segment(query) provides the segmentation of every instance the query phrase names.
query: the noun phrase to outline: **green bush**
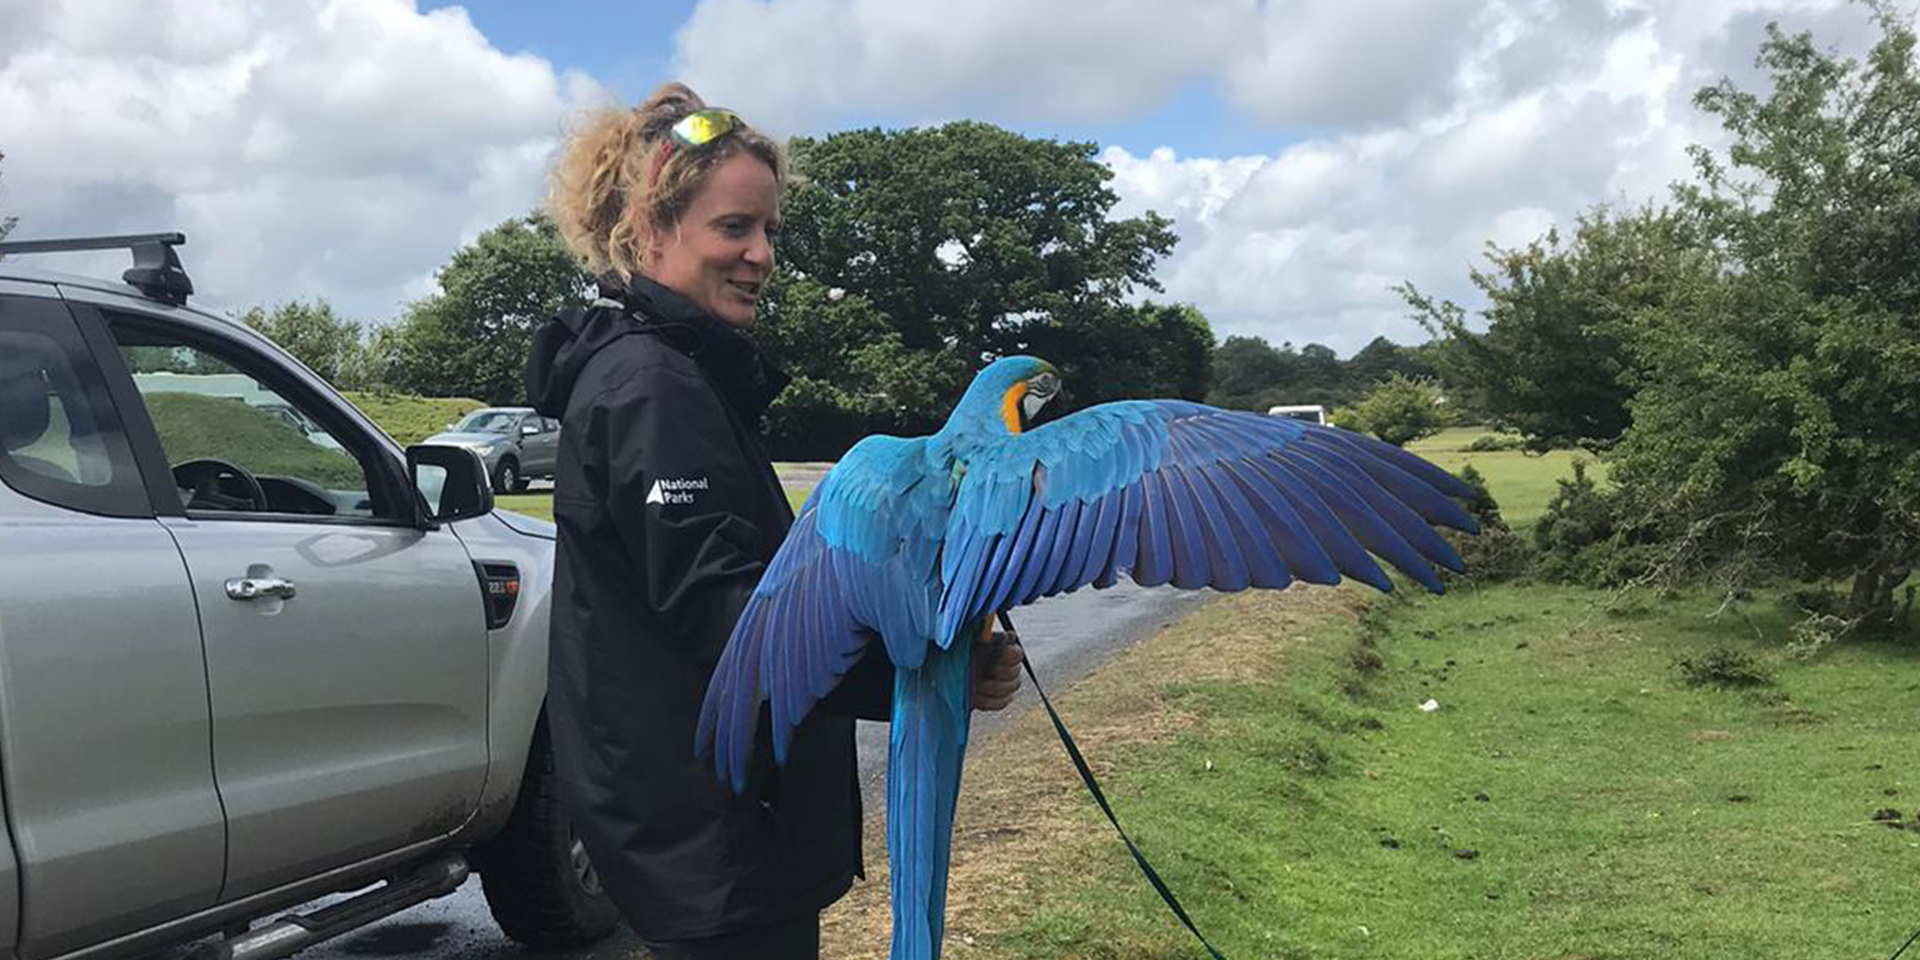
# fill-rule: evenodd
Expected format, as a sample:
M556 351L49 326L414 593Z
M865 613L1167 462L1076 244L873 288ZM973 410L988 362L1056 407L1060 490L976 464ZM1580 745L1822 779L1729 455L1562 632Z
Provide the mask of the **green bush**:
M1430 381L1411 378L1395 372L1352 407L1339 411L1335 419L1344 428L1373 435L1397 446L1438 433L1448 425L1449 416L1438 388Z
M1762 686L1771 683L1771 675L1766 666L1750 653L1722 644L1713 647L1698 655L1677 657L1673 664L1687 685L1721 688L1740 688Z
M1518 450L1524 448L1524 440L1519 436L1490 433L1477 437L1462 449L1466 452L1500 452Z
M1672 542L1678 536L1662 536L1655 513L1633 509L1626 494L1616 489L1603 489L1587 474L1584 461L1573 462L1574 477L1557 481L1559 488L1532 532L1537 560L1534 573L1543 579L1601 588L1618 587L1652 573L1664 552L1660 544Z
M1533 554L1524 540L1513 532L1501 516L1499 506L1489 491L1484 477L1471 464L1467 464L1456 475L1476 491L1477 497L1468 509L1482 528L1477 535L1448 530L1443 534L1459 553L1466 567L1465 573L1458 576L1475 583L1493 583L1509 581L1525 576L1533 565Z

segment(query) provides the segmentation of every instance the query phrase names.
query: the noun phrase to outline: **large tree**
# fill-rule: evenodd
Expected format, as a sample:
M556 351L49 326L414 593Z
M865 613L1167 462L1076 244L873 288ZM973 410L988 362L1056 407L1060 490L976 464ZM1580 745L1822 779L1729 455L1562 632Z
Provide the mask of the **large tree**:
M1434 372L1423 352L1377 337L1344 362L1332 348L1314 342L1298 349L1289 341L1276 348L1259 337L1230 336L1213 351L1212 380L1206 402L1228 408L1264 411L1276 405L1321 404L1330 408L1349 406L1394 375L1430 379Z
M1408 283L1398 288L1421 321L1443 339L1435 358L1445 379L1457 392L1467 393L1466 406L1491 416L1497 425L1519 431L1536 450L1575 445L1605 447L1617 440L1630 423L1628 405L1637 383L1630 343L1636 321L1665 302L1674 292L1715 273L1714 257L1703 245L1693 218L1682 212L1647 208L1620 214L1603 207L1579 216L1570 240L1553 231L1519 249L1487 247L1488 268L1471 270L1471 279L1489 301L1482 313L1484 330L1473 330L1465 310L1452 302L1434 299Z
M974 372L991 356L1039 351L1069 369L1110 351L1113 337L1128 337L1139 324L1156 324L1160 315L1142 307L1128 315L1127 297L1138 288L1157 290L1152 265L1176 243L1167 220L1153 213L1119 219L1109 216L1119 197L1106 185L1112 172L1096 160L1094 144L1029 138L982 123L962 122L927 129L850 131L791 143L795 167L802 178L787 198L779 255L784 271L862 300L894 336L929 384L934 401L902 410L898 429L916 432L935 429ZM1159 382L1101 382L1091 392L1132 394L1157 387ZM787 308L796 327L809 322L803 311ZM1201 358L1176 351L1190 365ZM1188 369L1170 377L1192 379Z
M524 401L523 372L533 330L563 307L588 299L592 279L563 244L550 220L541 213L502 222L454 254L450 262L437 273L440 291L410 305L388 347L387 379L402 391L429 396L475 397L493 405Z
M949 402L936 388L935 353L907 350L888 321L865 297L825 287L814 279L777 271L762 297L762 305L750 336L793 380L768 411L766 424L770 455L783 460L833 460L860 437L873 432L901 432L920 420L920 412Z
M1876 7L1884 34L1863 64L1841 59L1817 46L1812 37L1769 29L1758 59L1772 79L1767 93L1747 92L1728 80L1700 92L1695 103L1720 118L1732 141L1724 156L1696 149L1698 178L1679 194L1729 268L1711 283L1683 284L1633 345L1646 382L1632 402L1633 425L1620 445L1616 478L1648 502L1676 511L1700 542L1730 550L1756 550L1806 578L1851 578L1850 614L1868 623L1892 618L1894 590L1920 562L1920 276L1920 79L1912 27L1883 7Z
M337 316L325 300L316 298L313 302L291 301L270 310L257 306L242 314L242 321L260 332L289 352L317 374L340 389L364 389L368 384L343 380L342 373L352 374L364 367L359 357L363 350L361 326L357 323Z

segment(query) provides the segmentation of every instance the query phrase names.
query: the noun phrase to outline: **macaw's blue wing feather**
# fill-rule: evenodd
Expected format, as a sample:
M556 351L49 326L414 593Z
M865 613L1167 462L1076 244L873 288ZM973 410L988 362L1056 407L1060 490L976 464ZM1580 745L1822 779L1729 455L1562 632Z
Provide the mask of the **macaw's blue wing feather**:
M1460 559L1432 525L1475 530L1473 518L1454 499L1474 496L1471 489L1448 473L1398 448L1335 428L1178 401L1127 401L1098 405L1023 434L991 439L970 452L947 532L948 541L969 546L944 558L937 638L948 639L977 617L1089 584L1106 587L1124 572L1141 584L1231 590L1285 586L1295 579L1329 584L1349 576L1386 591L1392 584L1373 559L1378 556L1436 593L1443 588L1430 563L1458 570Z
M743 790L763 704L769 704L775 759L784 761L793 731L851 667L875 633L884 638L889 657L900 667L917 667L929 644L939 591L937 570L948 497L938 485L928 483L923 440L876 436L859 442L814 490L742 612L710 682L696 734L696 752L712 752L716 773Z

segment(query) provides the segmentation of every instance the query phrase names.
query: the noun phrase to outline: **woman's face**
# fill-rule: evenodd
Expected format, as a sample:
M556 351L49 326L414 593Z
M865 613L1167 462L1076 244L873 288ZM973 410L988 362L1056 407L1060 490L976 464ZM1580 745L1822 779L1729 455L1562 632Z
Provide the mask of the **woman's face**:
M770 167L750 154L738 153L716 166L692 199L676 228L656 237L651 251L650 278L685 296L717 318L740 329L753 325L755 303L774 265L773 240L778 227L779 186Z

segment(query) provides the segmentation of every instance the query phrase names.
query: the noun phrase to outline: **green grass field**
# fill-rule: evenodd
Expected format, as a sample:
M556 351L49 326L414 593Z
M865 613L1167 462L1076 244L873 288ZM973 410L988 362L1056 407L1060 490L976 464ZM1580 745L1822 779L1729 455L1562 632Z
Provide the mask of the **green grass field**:
M1887 957L1920 922L1912 879L1920 869L1920 774L1915 765L1915 705L1920 703L1920 642L1841 644L1809 662L1783 656L1790 613L1765 597L1714 618L1718 598L1699 593L1625 596L1555 586L1464 587L1445 597L1368 598L1345 586L1364 614L1281 617L1303 603L1295 594L1243 594L1220 600L1139 649L1174 665L1129 684L1089 684L1066 695L1081 717L1124 714L1143 683L1176 734L1127 737L1094 756L1123 821L1222 952L1233 958L1625 958ZM1076 830L1061 832L1000 885L1028 891L1029 902L1003 923L971 929L972 957L1198 957L1204 954L1161 904L1085 796L1074 798ZM1470 434L1439 436L1415 449L1452 468L1471 458L1514 522L1537 520L1571 456L1460 452ZM1749 690L1688 686L1675 662L1718 647L1752 658L1772 680ZM990 748L969 777L1031 776L994 768ZM1219 677L1218 662L1253 661L1252 676ZM1872 821L1885 807L1903 812L1903 830ZM1157 648L1215 642L1205 658Z
M1710 597L1688 596L1607 616L1586 590L1510 586L1379 610L1359 624L1332 618L1269 647L1270 678L1258 683L1168 680L1158 695L1195 722L1175 740L1102 755L1123 821L1227 956L1337 958L1712 958L1886 956L1920 920L1911 880L1920 861L1920 821L1910 810L1920 782L1911 760L1920 648L1849 645L1814 663L1783 661L1738 618L1706 621ZM1193 947L1110 837L1066 873L1054 873L1032 915L995 937L990 957L1192 956ZM1686 687L1672 661L1720 643L1770 662L1775 683L1751 692ZM1243 596L1211 606L1186 626L1195 633L1247 631L1270 598ZM1908 810L1908 831L1870 822L1877 809ZM1761 612L1761 631L1778 636L1784 619Z
M486 406L480 401L467 398L429 398L407 395L346 392L345 397L403 446L415 443L443 430L469 411Z
M1557 480L1572 476L1572 464L1576 459L1588 461L1589 475L1598 481L1606 477L1606 465L1586 454L1572 451L1554 451L1543 454L1533 454L1516 451L1468 452L1465 447L1488 432L1479 428L1452 428L1432 437L1408 444L1407 449L1451 471L1458 472L1470 463L1487 478L1489 489L1500 505L1503 517L1516 532L1522 532L1538 520L1557 489Z

